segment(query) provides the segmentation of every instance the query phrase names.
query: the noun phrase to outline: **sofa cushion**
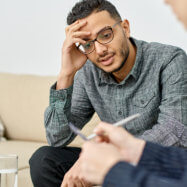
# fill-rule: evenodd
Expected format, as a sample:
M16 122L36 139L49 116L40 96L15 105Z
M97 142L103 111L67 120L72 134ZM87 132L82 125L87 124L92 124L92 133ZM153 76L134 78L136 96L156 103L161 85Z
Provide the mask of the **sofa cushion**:
M49 94L50 86L55 82L56 78L48 76L24 75L18 75L6 73L0 73L0 115L3 121L5 127L6 137L11 140L20 140L33 141L46 142L46 137L44 125L44 112L49 103ZM87 135L91 134L94 127L98 124L99 120L98 116L95 114L91 121L83 128L83 132ZM78 136L70 145L79 146L84 142Z
M22 75L18 75L6 73L0 73L0 115L5 126L6 136L7 138L15 140L26 140L46 142L46 138L44 126L44 112L49 102L49 90L51 85L55 82L56 78L47 76Z

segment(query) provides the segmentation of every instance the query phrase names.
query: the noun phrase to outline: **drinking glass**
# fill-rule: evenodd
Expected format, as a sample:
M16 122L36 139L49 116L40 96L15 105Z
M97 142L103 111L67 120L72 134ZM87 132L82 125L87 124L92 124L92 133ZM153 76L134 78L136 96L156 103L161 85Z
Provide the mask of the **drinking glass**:
M0 187L17 187L18 177L18 156L16 155L4 155L0 154Z

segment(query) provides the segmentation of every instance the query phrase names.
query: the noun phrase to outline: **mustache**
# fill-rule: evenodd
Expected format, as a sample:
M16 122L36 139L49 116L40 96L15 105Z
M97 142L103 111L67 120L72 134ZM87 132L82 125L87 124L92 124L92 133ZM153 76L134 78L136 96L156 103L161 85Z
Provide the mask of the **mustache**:
M105 53L104 53L97 58L97 62L100 62L106 60L111 57L115 55L115 52L107 52Z

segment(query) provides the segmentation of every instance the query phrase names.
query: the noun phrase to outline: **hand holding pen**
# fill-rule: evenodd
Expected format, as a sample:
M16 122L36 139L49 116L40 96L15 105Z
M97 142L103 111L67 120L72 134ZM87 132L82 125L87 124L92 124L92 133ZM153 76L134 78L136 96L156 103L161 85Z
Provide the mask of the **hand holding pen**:
M80 136L83 140L88 141L86 140L90 140L97 136L96 134L91 134L91 135L87 137L82 133L81 133L80 129L79 129L74 125L70 122L69 125L70 129L76 134ZM136 114L135 114L119 121L119 122L114 123L113 126L123 126L129 122L138 118L139 116L140 118L140 114L138 113Z

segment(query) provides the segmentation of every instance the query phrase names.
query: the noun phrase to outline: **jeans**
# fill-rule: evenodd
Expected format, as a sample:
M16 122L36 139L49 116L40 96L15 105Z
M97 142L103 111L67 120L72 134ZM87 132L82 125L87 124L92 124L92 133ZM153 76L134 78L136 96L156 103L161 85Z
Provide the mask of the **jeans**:
M29 161L30 167L30 171L31 177L34 187L60 187L61 184L63 180L65 173L72 167L79 157L81 150L80 148L70 147L57 147L46 146L39 148L32 156Z

